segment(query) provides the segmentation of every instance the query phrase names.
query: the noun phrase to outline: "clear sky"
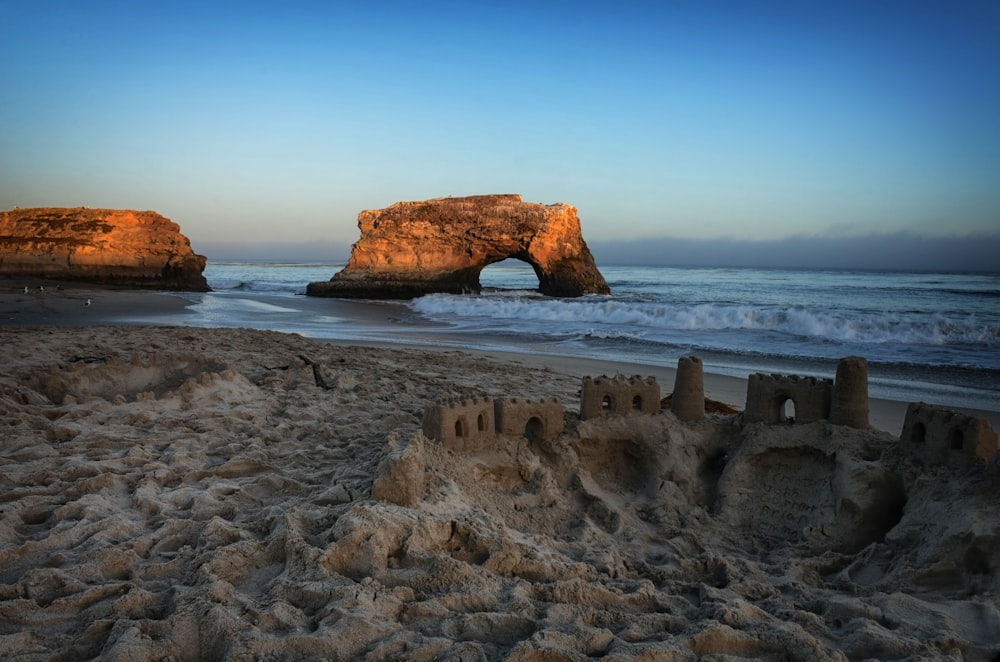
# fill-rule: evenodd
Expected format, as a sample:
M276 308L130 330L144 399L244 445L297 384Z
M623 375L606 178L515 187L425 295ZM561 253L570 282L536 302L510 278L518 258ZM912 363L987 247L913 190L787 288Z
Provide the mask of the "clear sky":
M77 206L153 209L177 221L199 252L212 255L267 254L341 258L358 235L357 212L403 200L490 193L522 193L527 201L576 205L591 248L636 246L654 240L747 242L815 238L974 236L996 242L1000 232L1000 3L994 0L823 2L788 1L524 2L190 2L0 0L0 207Z

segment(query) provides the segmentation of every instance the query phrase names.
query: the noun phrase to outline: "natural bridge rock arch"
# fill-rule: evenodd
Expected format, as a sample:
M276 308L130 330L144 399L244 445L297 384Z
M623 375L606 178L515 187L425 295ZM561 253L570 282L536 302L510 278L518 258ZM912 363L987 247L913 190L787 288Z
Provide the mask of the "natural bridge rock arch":
M550 205L523 202L520 195L484 195L459 198L442 198L419 202L399 202L385 209L362 211L357 218L362 237L354 244L348 265L329 281L308 284L307 294L314 296L361 298L410 298L434 292L459 293L480 291L479 275L486 266L510 258L531 264L538 279L540 293L555 296L578 296L586 294L606 294L610 292L582 236L576 207L561 203Z

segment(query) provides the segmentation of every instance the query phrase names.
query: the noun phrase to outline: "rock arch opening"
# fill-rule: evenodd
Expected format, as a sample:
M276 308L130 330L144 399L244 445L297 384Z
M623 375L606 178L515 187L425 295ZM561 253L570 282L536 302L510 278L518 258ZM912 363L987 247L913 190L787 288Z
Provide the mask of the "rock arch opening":
M483 267L478 276L479 285L484 290L528 290L537 291L540 286L540 278L536 266L524 258L511 256L489 264Z

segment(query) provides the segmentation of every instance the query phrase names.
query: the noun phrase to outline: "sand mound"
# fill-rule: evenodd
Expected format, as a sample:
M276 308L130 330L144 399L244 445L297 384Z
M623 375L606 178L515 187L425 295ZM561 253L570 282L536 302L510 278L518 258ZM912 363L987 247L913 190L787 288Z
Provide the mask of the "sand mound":
M11 356L0 383L0 646L13 659L203 660L296 659L528 660L753 658L758 659L993 659L1000 654L1000 528L995 505L1000 469L925 467L899 449L892 435L815 423L798 426L740 425L739 416L711 416L696 425L683 425L671 414L578 420L580 382L557 374L455 353L336 347L294 336L246 330L92 329L0 330ZM559 396L568 409L562 434L530 439L510 435L458 452L422 435L423 407L440 396Z

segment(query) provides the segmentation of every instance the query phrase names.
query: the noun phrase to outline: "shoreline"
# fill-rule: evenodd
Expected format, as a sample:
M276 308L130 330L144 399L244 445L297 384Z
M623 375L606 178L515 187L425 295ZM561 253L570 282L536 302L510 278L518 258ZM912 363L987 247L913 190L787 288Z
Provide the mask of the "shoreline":
M188 326L176 323L196 301L179 293L148 290L116 289L84 283L35 279L7 279L0 286L0 327L20 328L118 326ZM586 376L638 375L656 377L663 397L673 392L676 367L633 361L620 361L538 351L519 351L459 346L402 338L398 341L331 338L314 338L335 345L464 353L472 360L482 356L534 368L541 368L579 380ZM705 396L741 411L745 408L747 383L745 378L715 373L706 370L704 374ZM899 436L908 405L918 400L902 400L871 397L869 422L872 427ZM937 405L987 420L996 430L1000 430L1000 412L980 408ZM391 309L382 321L388 323L394 318ZM348 301L345 305L357 309L357 303ZM189 328L227 328L198 326Z

